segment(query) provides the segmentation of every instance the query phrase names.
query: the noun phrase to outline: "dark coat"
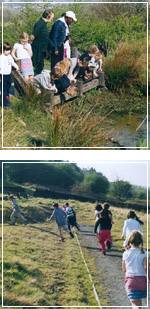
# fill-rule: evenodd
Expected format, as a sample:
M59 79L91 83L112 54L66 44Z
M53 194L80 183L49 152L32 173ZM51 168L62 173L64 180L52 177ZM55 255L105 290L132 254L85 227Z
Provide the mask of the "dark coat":
M32 34L33 34L35 38L32 43L33 57L33 63L37 63L43 55L45 53L46 53L49 41L49 32L47 26L47 24L41 17L35 24L33 28Z
M108 210L106 213L105 210L103 210L99 219L96 221L94 229L94 233L98 232L97 231L98 226L100 225L100 230L111 230L112 226L112 220L110 216Z
M57 20L53 25L49 35L49 40L50 38L49 43L50 41L49 47L50 51L55 52L53 51L58 51L60 47L64 44L66 37L66 28L65 23L60 20Z
M48 45L49 39L49 32L47 26L47 24L41 17L40 20L38 20L35 24L33 28L32 34L34 35L35 39L33 40L32 47L34 48L38 48L39 50L39 47L42 51L46 51Z

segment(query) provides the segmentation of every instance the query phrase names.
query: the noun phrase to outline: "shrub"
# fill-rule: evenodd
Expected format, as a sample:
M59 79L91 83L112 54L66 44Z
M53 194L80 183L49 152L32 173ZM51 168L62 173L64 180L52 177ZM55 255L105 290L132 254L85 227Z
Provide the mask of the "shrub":
M146 55L144 50L144 46L143 48L140 47L138 43L134 43L122 42L120 43L119 43L116 50L115 50L114 54L107 58L105 62L105 71L108 78L108 83L109 87L113 90L117 90L121 88L127 88L134 85L135 86L140 87L142 88L146 86Z

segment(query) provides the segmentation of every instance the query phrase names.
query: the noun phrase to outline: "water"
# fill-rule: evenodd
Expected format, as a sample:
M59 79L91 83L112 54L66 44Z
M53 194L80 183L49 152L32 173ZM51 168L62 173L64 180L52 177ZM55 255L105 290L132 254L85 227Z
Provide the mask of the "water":
M133 114L135 115L126 115L120 116L122 115L116 115L112 116L112 120L111 129L113 129L109 146L118 147L126 147L124 148L133 147L146 147L147 145L147 120L145 120L141 127L137 130L137 129L146 116L144 115L139 115Z

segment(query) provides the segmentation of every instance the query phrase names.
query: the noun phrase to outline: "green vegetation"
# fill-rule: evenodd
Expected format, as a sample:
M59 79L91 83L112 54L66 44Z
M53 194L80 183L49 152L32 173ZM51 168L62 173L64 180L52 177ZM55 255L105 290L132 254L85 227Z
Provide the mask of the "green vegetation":
M73 187L72 191L79 192L84 192L88 194L89 192L93 192L94 193L99 194L100 190L102 195L107 193L109 188L109 182L107 178L101 173L96 172L96 170L92 168L89 170L83 170L84 176L84 177L83 181L78 184L74 187Z
M113 187L112 191L113 195L119 198L119 199L123 199L123 200L127 198L131 198L133 195L132 189L132 185L128 182L127 181L117 180L117 181L113 183Z
M108 55L104 61L104 70L106 74L106 83L109 91L103 93L96 90L92 91L81 98L59 107L55 108L49 112L45 106L46 98L38 96L32 94L30 98L12 98L12 109L9 111L4 111L4 146L37 147L102 147L109 146L109 141L112 136L115 136L114 127L117 129L117 121L113 123L113 117L118 117L122 119L122 116L129 115L139 118L136 129L134 127L134 133L146 113L146 12L146 8L144 4L129 5L121 4L73 4L63 5L53 5L56 20L64 11L71 9L75 11L79 21L71 27L72 45L79 48L80 53L87 49L94 43L99 44L104 42L108 42ZM28 4L20 11L13 11L8 13L7 8L4 14L4 41L8 41L13 44L17 41L21 31L26 31L31 34L34 22L39 18L43 9L43 5L35 5ZM145 145L146 138L136 142L138 147ZM49 67L48 61L44 64Z
M103 200L107 199L119 205L123 202L134 201L138 202L139 207L146 206L146 188L135 186L126 181L118 180L112 183L100 172L97 172L94 168L88 169L82 169L73 163L65 163L61 162L53 163L41 163L43 162L33 163L31 161L28 163L14 163L12 164L8 163L4 164L4 193L7 194L10 192L19 193L24 196L28 194L30 195L51 197L51 194L65 194L65 196L69 198L72 194L79 196L96 200L100 198Z

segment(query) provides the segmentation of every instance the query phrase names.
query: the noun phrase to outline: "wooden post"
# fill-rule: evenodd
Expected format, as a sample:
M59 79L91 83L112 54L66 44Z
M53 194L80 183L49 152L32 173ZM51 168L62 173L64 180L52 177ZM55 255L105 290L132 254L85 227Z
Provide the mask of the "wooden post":
M81 97L83 96L83 81L82 80L78 80L77 82L77 86L80 98Z
M105 82L104 72L100 72L99 75L99 86L102 87L106 87Z

